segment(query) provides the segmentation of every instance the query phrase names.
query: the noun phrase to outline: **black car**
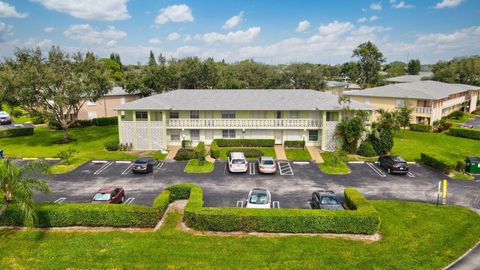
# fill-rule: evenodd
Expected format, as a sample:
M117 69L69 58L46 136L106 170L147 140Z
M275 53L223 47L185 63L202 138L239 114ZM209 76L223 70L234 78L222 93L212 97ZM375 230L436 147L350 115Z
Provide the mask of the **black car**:
M403 174L407 174L409 171L409 167L406 162L402 157L398 156L380 156L378 162L379 160L379 166L383 168L390 174L394 173Z
M338 199L334 192L329 190L321 190L313 192L312 196L312 200L311 202L312 208L317 209L338 210L344 210L344 209L341 203Z
M142 173L153 172L154 169L158 162L157 160L151 157L141 157L135 161L134 162L132 168L132 172L135 173Z

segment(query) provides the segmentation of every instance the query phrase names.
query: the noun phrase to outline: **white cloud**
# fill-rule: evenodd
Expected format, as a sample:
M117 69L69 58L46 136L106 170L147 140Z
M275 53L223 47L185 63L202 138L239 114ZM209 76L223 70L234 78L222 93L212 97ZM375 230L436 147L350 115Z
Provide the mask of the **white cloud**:
M325 25L323 24L319 26L318 30L319 34L324 35L340 35L353 29L355 27L349 22L341 22L335 21Z
M192 38L190 34L188 34L184 36L183 41L187 42L191 40Z
M229 29L233 28L239 24L243 19L244 12L242 10L239 14L232 17L225 21L224 25L221 27L224 29Z
M130 17L127 8L127 0L103 0L101 1L95 0L32 0L33 2L37 2L41 4L47 9L69 14L74 17L82 19L106 21L113 21L129 19Z
M168 40L172 41L177 40L181 37L178 33L174 32L173 32L169 34L168 33L167 40Z
M436 9L449 8L455 7L459 5L464 1L462 0L442 0L442 1L436 4L435 7Z
M21 13L17 12L16 8L8 3L1 1L0 2L0 17L4 18L7 17L20 18L24 18L28 16L28 13Z
M149 39L149 43L152 44L160 44L161 42L162 41L158 38L157 37Z
M7 36L9 36L13 35L11 31L13 27L13 26L7 24L3 22L0 22L0 43L6 41Z
M46 27L42 30L45 32L49 33L54 31L54 27Z
M399 9L403 9L414 8L415 6L416 5L407 4L403 1L401 1L397 3L396 0L390 0L391 6L394 8Z
M381 2L377 2L379 3L371 3L370 5L370 9L377 11L383 10L382 9L382 7Z
M186 4L183 4L179 5L175 5L169 6L160 10L159 14L156 18L155 20L155 24L162 25L160 24L165 24L169 22L190 22L194 21L194 17L192 16L192 12L189 6L185 5Z
M70 25L68 29L64 31L64 35L70 39L79 41L83 44L87 44L102 45L112 46L116 45L117 41L127 36L127 33L119 30L112 26L108 26L106 30L102 31L98 31L94 29L88 24L78 24L76 25Z
M304 20L299 22L297 27L296 30L298 32L303 32L307 30L310 26L311 25L309 21L308 20Z
M261 29L260 27L253 27L243 31L240 30L235 32L230 32L226 34L223 34L215 32L207 33L202 36L202 38L205 42L210 43L220 42L236 44L243 43L250 43L260 33Z
M363 23L368 21L369 20L365 17L362 17L358 19L357 22L359 23Z
M379 17L375 15L371 16L369 19L370 21L374 21L378 19Z

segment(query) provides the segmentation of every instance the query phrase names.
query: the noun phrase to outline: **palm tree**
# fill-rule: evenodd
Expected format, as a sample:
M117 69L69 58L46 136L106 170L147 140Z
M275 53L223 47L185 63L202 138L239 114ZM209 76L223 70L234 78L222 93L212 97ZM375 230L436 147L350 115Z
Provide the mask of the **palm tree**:
M343 94L338 97L338 104L341 105L344 111L348 111L349 110L349 106L351 102L351 101L350 97Z
M0 216L4 214L10 204L14 203L19 206L27 223L35 218L35 214L33 210L34 203L33 198L33 191L49 192L50 190L46 182L37 178L40 175L50 175L49 164L42 162L30 162L21 167L14 163L13 161L8 159L0 161L0 212Z

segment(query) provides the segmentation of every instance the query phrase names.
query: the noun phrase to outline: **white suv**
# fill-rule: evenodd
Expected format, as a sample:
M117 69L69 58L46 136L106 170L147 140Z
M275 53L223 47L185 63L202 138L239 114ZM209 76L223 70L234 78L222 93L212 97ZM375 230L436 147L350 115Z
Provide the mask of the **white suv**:
M271 196L270 192L266 189L262 188L254 188L249 192L247 200L246 208L257 208L270 209L271 207Z
M228 161L228 168L229 172L247 172L248 170L248 162L242 152L232 152L229 154Z

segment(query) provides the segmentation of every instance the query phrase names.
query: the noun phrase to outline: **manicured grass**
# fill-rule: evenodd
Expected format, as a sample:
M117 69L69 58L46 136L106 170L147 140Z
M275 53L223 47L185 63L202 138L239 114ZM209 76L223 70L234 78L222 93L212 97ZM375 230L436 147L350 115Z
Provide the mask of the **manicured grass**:
M0 269L253 269L438 269L442 268L460 256L480 239L480 217L471 211L461 207L453 206L437 207L430 204L394 201L372 201L380 214L382 221L381 228L382 240L375 242L368 242L308 236L273 237L237 236L200 236L181 231L176 226L181 215L176 211L168 216L166 224L157 232L63 232L28 230L0 230Z
M222 160L227 160L228 158L227 153L232 150L237 151L237 150L241 152L242 150L242 148L234 148L222 147L221 149L220 147L220 152L219 159ZM274 158L276 158L276 154L274 148L270 147L256 147L252 149L257 149L263 152L264 154L264 156L270 156ZM254 160L257 158L246 158L250 160Z
M310 154L307 149L303 149L287 148L285 150L286 155L288 160L312 160L312 158Z
M73 157L71 165L56 165L52 167L53 172L58 173L68 172L84 162L93 159L122 159L131 160L135 159L140 155L121 152L111 152L104 150L104 143L108 141L118 139L118 126L105 126L101 127L95 126L85 128L76 128L70 129L70 134L75 140L67 144L58 144L62 137L62 131L51 131L44 127L36 127L34 136L28 136L0 139L0 149L4 149L4 154L8 157L36 157L40 158L47 157L55 157L59 151L66 149L70 147L80 152ZM160 159L164 159L165 155L158 152L153 152L149 155L153 155Z
M192 159L191 161L190 159L185 167L184 172L189 173L209 173L213 171L214 169L214 164L210 162L206 161L205 161L203 165L200 165L198 160L196 159Z
M350 173L350 169L348 167L346 163L346 158L340 159L339 159L336 163L333 157L333 154L328 152L324 152L320 154L324 160L324 163L320 163L319 166L321 170L325 173L330 174L346 174Z
M408 131L401 130L394 139L394 146L392 150L392 154L401 156L408 161L419 160L421 152L429 153L446 161L455 168L457 161L465 160L466 156L480 156L480 141L471 139L451 136L441 133L428 133Z
M465 113L461 119L447 119L448 122L455 123L464 123L469 120L476 117L477 116L473 114L469 114Z
M358 155L349 155L351 154L347 155L348 161L376 161L378 160L378 156L372 157L366 157Z
M458 180L472 180L476 178L472 176L467 174L461 173L458 173L454 174L451 178Z

